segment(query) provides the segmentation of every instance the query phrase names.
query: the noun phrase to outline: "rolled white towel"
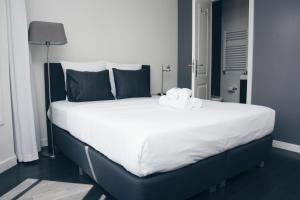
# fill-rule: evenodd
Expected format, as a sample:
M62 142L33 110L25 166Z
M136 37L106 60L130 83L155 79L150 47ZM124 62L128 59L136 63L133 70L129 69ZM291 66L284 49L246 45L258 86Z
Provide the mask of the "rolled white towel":
M173 88L171 89L166 92L166 96L170 99L174 100L178 100L179 96L178 95L179 88Z
M173 96L177 95L177 93L179 90L179 88L171 88L173 89L169 89L166 93L166 96Z
M177 100L185 100L191 97L192 95L192 91L190 89L184 88L173 88L169 90L168 90L166 94L166 97L167 95L170 99Z
M194 110L198 109L202 107L202 100L197 98L191 98L192 94L192 92L190 89L184 88L173 88L169 90L168 90L165 96L160 97L159 102L160 106L161 105L167 106L179 109Z
M192 90L187 88L182 88L181 91L182 92L190 97L192 96Z
M195 98L191 98L184 100L175 100L167 96L162 96L161 98L160 96L159 103L161 105L171 107L176 109L189 110L196 110L201 108L203 104L201 99Z
M181 89L177 92L178 98L178 99L185 100L189 100L187 99L191 98L192 92L190 89L184 88L182 89Z

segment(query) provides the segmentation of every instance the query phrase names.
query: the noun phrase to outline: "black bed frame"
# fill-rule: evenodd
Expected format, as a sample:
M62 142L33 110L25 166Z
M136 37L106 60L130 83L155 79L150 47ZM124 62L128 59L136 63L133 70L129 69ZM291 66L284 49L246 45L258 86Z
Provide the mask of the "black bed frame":
M197 162L197 163L172 171L163 173L158 173L144 177L138 177L125 170L123 167L107 158L102 154L93 148L75 138L65 130L53 125L54 140L55 146L80 167L87 174L92 178L108 193L116 199L125 200L176 200L187 199L196 195L202 191L210 188L214 189L217 185L224 186L225 180L262 163L266 160L271 150L272 144L272 136L270 135L260 139ZM65 100L66 96L64 77L61 65L57 63L50 63L52 101ZM47 85L48 79L47 70L45 70L45 82ZM49 108L49 101L46 100L46 108ZM45 90L47 97L49 91Z

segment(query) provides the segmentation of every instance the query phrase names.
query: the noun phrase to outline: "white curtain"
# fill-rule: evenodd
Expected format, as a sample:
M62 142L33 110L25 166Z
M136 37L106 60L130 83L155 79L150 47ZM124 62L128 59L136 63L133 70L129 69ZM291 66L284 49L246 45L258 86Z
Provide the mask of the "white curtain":
M11 86L13 113L13 121L15 145L15 151L19 162L28 162L38 159L38 150L36 138L35 109L34 109L31 71L30 66L30 59L28 39L28 32L26 11L25 0L6 0L7 8L8 29L9 37L10 69Z

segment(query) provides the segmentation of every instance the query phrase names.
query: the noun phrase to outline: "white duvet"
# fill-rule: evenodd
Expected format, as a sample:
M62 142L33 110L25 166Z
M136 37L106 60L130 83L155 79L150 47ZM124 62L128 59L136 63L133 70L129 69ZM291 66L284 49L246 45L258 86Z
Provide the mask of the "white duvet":
M179 110L159 105L157 96L150 98L141 98L118 100L77 103L65 101L60 101L52 103L53 109L53 123L59 127L68 131L76 138L88 144L100 152L113 161L119 164L132 173L140 177L146 176L158 172L164 172L174 170L235 147L263 137L272 132L274 127L275 115L275 111L267 107L208 101L203 101L203 108L196 110Z

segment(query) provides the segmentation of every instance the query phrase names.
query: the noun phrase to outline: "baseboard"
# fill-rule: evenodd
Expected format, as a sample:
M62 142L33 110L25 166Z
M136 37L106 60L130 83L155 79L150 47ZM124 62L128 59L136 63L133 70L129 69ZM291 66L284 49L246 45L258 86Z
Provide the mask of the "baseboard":
M8 158L3 161L0 162L0 174L5 171L14 166L17 164L17 160L15 155L12 156Z
M293 152L300 153L300 145L297 145L293 144L280 141L274 140L273 141L273 147L286 150Z
M41 147L43 147L48 146L48 142L47 138L43 138L39 141L41 142Z

